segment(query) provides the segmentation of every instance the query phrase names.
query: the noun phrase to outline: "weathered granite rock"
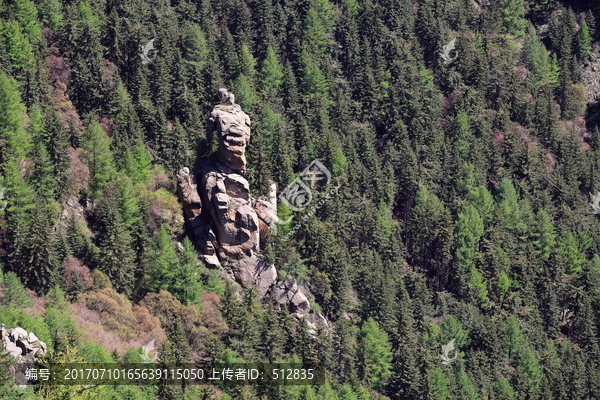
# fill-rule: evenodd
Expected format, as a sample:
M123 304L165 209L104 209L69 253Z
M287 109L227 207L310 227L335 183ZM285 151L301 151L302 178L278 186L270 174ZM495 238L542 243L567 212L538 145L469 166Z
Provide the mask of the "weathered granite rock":
M187 219L188 229L209 267L222 270L226 275L244 287L255 286L261 299L273 292L280 303L290 303L292 309L300 316L310 312L309 301L295 282L289 279L284 282L277 282L277 272L274 266L268 264L260 254L261 244L267 243L271 228L277 221L277 187L273 182L268 198L256 198L251 195L249 183L246 178L246 166L245 151L250 139L250 119L235 102L234 96L225 89L219 89L220 104L214 107L207 124L207 141L219 139L219 149L215 157L199 161L195 173L186 168L181 169L177 175L178 191Z
M219 89L219 95L221 104L215 106L208 120L207 128L209 141L213 139L213 135L217 132L219 143L218 160L227 167L237 171L244 171L246 167L245 149L249 142L250 138L250 128L251 124L250 119L246 113L244 113L239 105L235 103L234 95L230 93L225 89Z
M7 341L5 341L3 345L4 349L4 352L7 353L16 359L19 359L22 354L22 349L13 342Z
M11 329L6 329L4 324L0 324L0 337L2 341L3 351L9 354L14 358L20 361L27 362L35 362L35 356L42 356L46 354L47 347L45 343L39 340L33 332L28 333L22 328L18 327Z
M274 292L276 301L281 304L289 303L293 312L294 312L300 316L307 314L310 310L310 303L302 290L291 276L289 276L282 282L278 282L275 287Z
M221 246L237 246L239 250L229 250L233 254L253 252L258 252L260 242L258 230L258 216L250 204L249 185L245 178L239 175L227 175L218 172L210 171L202 175L202 196L216 229L216 239Z
M190 173L189 168L185 167L177 173L178 186L178 194L183 206L185 215L188 220L192 220L198 217L201 213L202 209L202 205L200 197L198 193L196 181L194 174Z

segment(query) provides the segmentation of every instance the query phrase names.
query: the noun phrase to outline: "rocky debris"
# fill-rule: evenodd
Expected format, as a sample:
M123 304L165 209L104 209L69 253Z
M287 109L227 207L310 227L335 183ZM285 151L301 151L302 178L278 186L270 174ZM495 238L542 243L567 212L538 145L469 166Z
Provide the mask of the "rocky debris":
M221 269L231 278L244 287L255 286L261 299L274 291L280 303L290 303L293 310L299 315L304 315L310 311L310 305L301 288L290 278L284 282L277 283L277 272L275 266L268 264L260 254L261 245L266 243L273 224L278 221L276 204L277 198L276 185L272 183L269 198L256 198L251 195L250 186L246 178L246 167L245 150L250 138L250 119L235 102L234 96L225 89L219 89L220 104L214 107L207 124L207 137L209 141L219 138L219 148L216 158L200 161L194 174L187 168L182 168L177 175L179 196L183 206L189 231L209 267Z
M235 96L222 87L218 92L221 103L215 106L208 120L208 139L211 140L216 130L218 135L219 143L218 157L220 162L229 168L235 171L244 171L246 166L245 150L250 140L250 128L251 124L249 116L243 112L240 106L235 103Z
M22 328L18 327L11 329L6 329L4 324L0 324L0 340L2 341L3 351L19 361L26 362L35 362L36 356L45 356L47 348L45 343L39 340L33 332L28 333Z

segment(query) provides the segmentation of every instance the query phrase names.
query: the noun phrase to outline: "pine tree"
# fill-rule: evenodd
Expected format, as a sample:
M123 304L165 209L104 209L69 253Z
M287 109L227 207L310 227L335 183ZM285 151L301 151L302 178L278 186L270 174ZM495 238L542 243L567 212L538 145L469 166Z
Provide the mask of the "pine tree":
M183 367L190 362L189 358L190 350L181 325L180 321L176 320L167 328L167 337L162 344L159 352L160 358L158 365L161 369L175 369ZM179 400L184 398L184 394L186 390L186 384L184 380L170 384L165 380L161 380L158 385L158 394L159 398L167 400Z
M515 400L515 394L513 389L507 379L501 376L494 384L493 389L494 394L498 400Z
M21 259L21 265L18 271L27 287L44 295L54 284L56 278L55 276L58 264L56 253L53 231L53 227L54 223L50 206L36 203L36 207L32 210L31 219L32 223L28 232L28 239L24 251L24 259Z
M257 103L257 97L254 89L249 79L242 73L236 79L234 85L236 98L236 102L240 104L244 110L251 113L253 112Z
M46 146L50 160L53 166L53 171L55 183L55 191L58 198L67 190L68 182L67 172L71 164L71 158L69 152L70 140L68 131L63 126L57 111L50 107L46 112L46 122L44 125L45 136L47 141Z
M13 272L8 272L3 275L2 279L3 287L3 296L0 303L4 306L10 306L22 308L31 307L33 303L20 280L18 276Z
M113 285L118 292L123 294L128 295L132 292L134 282L135 260L135 255L130 234L123 222L120 213L115 205L106 200L102 200L98 205L99 230L98 237L98 246L100 249L98 268L109 277Z
M101 21L90 5L84 1L79 1L76 6L66 8L66 17L67 23L65 34L61 36L67 59L73 71L70 81L71 97L73 103L81 114L88 115L101 109L108 100L106 80L102 64L103 54L103 48L101 42Z
M434 393L435 399L441 400L445 400L449 397L450 393L449 386L448 382L443 372L440 368L437 368L432 371L431 376L431 383L432 389Z
M133 150L127 148L122 162L124 171L135 184L139 183L148 184L150 178L152 174L152 159L142 140L138 140Z
M175 284L177 276L178 266L178 258L174 246L163 224L160 228L155 244L155 248L150 260L150 264L149 269L150 273L148 278L150 288L156 291L162 289L170 291Z
M2 71L0 71L0 131L3 139L0 145L0 164L4 165L10 159L19 161L26 158L28 150L32 145L31 139L24 130L25 121L23 115L25 112L25 107L21 102L20 95L16 81L10 78Z
M34 182L34 186L39 195L47 200L55 198L55 191L56 183L53 166L45 146L41 141L35 145L35 151L34 151L36 162L32 178Z
M132 229L138 222L141 219L140 214L140 209L137 194L134 189L132 181L128 176L120 176L116 182L117 190L117 200L123 223L127 228Z
M33 67L34 54L32 46L19 23L13 20L0 22L0 34L3 40L7 52L6 55L10 61L12 67L15 71L19 80L24 80L26 75Z
M83 147L86 151L84 156L90 171L89 191L93 198L98 198L101 194L113 181L116 176L116 171L114 166L112 153L110 150L110 140L98 122L92 121L86 129Z
M200 278L201 265L198 259L196 250L193 244L187 236L183 241L183 250L179 256L179 264L177 268L177 272L171 292L185 305L198 303L203 290L203 287Z
M263 62L259 77L260 86L267 94L271 101L276 101L279 97L283 82L284 74L283 69L272 46L268 46L266 56Z
M358 335L358 351L359 359L362 365L363 377L370 385L377 385L384 382L392 374L391 370L392 352L391 346L388 341L388 337L373 318L368 318L363 324Z
M42 32L41 28L42 28L38 20L38 11L34 2L30 0L15 0L13 4L14 14L30 44L35 44L41 37Z
M581 24L578 32L576 38L576 49L580 58L585 60L589 57L591 50L592 39L590 33L587 23L584 19Z
M458 246L456 254L456 258L459 264L458 280L462 282L458 284L463 295L467 295L468 291L463 282L465 282L473 288L475 294L482 301L488 301L486 284L483 280L480 272L475 265L474 257L478 251L478 244L484 231L483 220L475 207L468 205L465 209L464 213L459 214L458 219L458 226L455 238Z
M467 374L464 370L461 370L457 376L458 394L458 398L465 400L476 400L479 398L476 389L472 383L471 383L469 378Z

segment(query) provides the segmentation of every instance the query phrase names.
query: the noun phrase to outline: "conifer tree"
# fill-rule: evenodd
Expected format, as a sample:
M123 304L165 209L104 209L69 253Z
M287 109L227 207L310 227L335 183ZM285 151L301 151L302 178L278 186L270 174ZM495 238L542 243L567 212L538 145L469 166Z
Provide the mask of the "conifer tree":
M24 116L25 108L21 101L17 83L14 79L10 78L2 71L0 71L0 132L2 132L3 141L0 145L0 164L5 164L10 159L18 161L25 158L29 149L32 145L31 140L23 128L25 124Z
M114 166L112 153L110 150L110 140L98 122L92 120L86 129L83 146L86 151L85 157L90 173L89 191L93 198L97 198L113 181L116 175L116 171Z
M179 264L177 268L177 274L171 291L184 305L194 304L198 303L203 289L200 279L200 263L197 257L197 254L193 244L187 236L183 241L183 249L179 257Z
M578 32L576 38L576 49L580 58L583 59L588 59L591 49L592 38L591 37L587 22L584 19L581 24Z
M260 71L259 80L261 88L266 92L271 101L275 101L279 98L280 92L283 82L284 75L283 68L279 62L277 55L271 45L267 49L266 57L262 63L262 67Z
M8 272L2 275L3 291L3 296L0 303L4 306L10 306L22 308L25 307L31 307L33 303L16 273L12 272Z
M98 263L98 268L109 277L117 292L127 295L131 294L134 285L135 257L135 253L131 245L132 242L130 234L123 222L120 213L114 204L106 200L102 200L98 205L99 230L98 245L100 252Z
M391 374L392 349L388 341L388 337L373 318L368 318L363 324L358 335L358 350L359 358L361 363L365 381L373 385L377 385L387 379Z
M57 111L50 107L46 112L46 122L44 125L44 135L47 140L45 144L48 152L49 158L52 164L55 183L56 193L57 197L63 194L67 188L68 182L67 172L71 164L71 158L69 152L70 140L68 131L63 126Z

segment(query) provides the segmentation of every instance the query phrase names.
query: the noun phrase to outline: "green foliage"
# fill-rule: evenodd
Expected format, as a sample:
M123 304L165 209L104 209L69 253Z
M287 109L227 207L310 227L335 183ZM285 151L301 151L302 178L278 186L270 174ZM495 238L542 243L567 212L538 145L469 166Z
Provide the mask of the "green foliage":
M513 356L520 353L522 349L528 345L528 342L520 327L519 321L513 316L507 318L505 322L504 335L505 339L504 346L510 360Z
M10 20L8 21L0 21L0 34L2 37L7 53L9 59L13 68L19 73L18 78L22 79L25 71L33 67L34 54L32 46L18 21Z
M244 74L240 74L235 81L234 85L235 89L236 97L236 103L240 104L244 109L249 110L253 110L255 106L257 101L257 97L254 89L248 78Z
M348 161L341 148L337 148L333 156L332 173L334 177L340 176L346 172L348 168Z
M432 371L431 376L431 384L436 397L435 398L439 400L446 400L450 395L450 391L449 387L448 382L443 372L440 368L437 368Z
M13 4L14 14L28 40L31 44L35 44L41 37L41 25L38 19L38 11L34 2L30 0L15 0Z
M49 351L52 351L52 336L50 328L44 321L44 319L38 315L32 315L21 309L17 309L13 307L0 307L0 319L7 329L11 328L20 327L24 329L28 332L34 332L39 339L47 344Z
M378 385L387 379L391 374L392 349L385 332L380 328L378 324L373 318L369 318L363 324L358 335L358 353L361 360L365 380L371 384Z
M494 384L493 389L494 394L498 400L515 400L515 394L513 389L507 379L501 376Z
M277 98L282 87L284 74L282 67L273 48L270 45L267 49L266 56L262 64L262 67L260 73L260 85L273 100Z
M523 16L525 12L523 0L501 0L498 5L502 20L503 27L506 32L514 34L518 36L522 36L525 23Z
M131 293L134 284L135 256L134 250L131 246L132 242L131 236L124 223L121 214L115 205L107 201L103 200L98 206L99 228L98 246L100 250L98 265L99 269L109 277L116 290L127 295Z
M32 145L31 140L24 130L25 120L23 116L26 110L23 104L22 104L17 82L13 79L9 77L2 71L0 71L0 131L3 139L0 145L0 162L4 165L10 160L20 160L26 158L28 151ZM31 60L31 55L27 56Z
M576 48L579 54L582 59L586 59L590 56L592 40L590 33L587 22L584 19L581 24L578 32L576 38Z
M90 178L89 187L90 193L93 198L98 198L107 187L112 183L116 176L116 171L113 162L113 156L110 150L110 140L98 122L92 121L85 130L83 148L86 150L85 157L90 173Z
M566 232L568 233L559 239L557 249L557 260L560 264L565 274L571 275L572 274L577 274L581 273L583 264L585 263L586 259L583 253L585 249L572 232Z
M456 379L458 387L458 398L465 400L475 400L479 399L477 391L475 387L471 382L467 374L463 369L458 374Z
M1 305L6 307L11 306L21 308L31 307L33 303L16 273L12 272L3 273L2 280L3 285L2 292L3 296L0 301Z
M103 329L110 325L135 342L139 329L161 336L157 315L166 334L160 362L183 363L195 359L240 361L288 360L325 365L328 382L319 386L218 388L227 392L179 385L28 389L15 388L0 375L0 398L141 399L361 399L590 399L598 394L598 344L600 296L600 220L592 214L589 197L599 188L597 110L588 98L599 7L579 1L572 9L555 0L446 1L356 0L293 2L262 0L140 2L0 0L0 255L5 273L1 288L0 322L34 331L52 348L49 361L140 361L134 348L123 357L81 340L75 325ZM255 290L225 284L224 271L204 268L193 234L185 239L174 173L183 165L197 172L218 141L207 142L203 121L216 102L215 91L227 87L252 119L252 134L246 154L251 197L268 196L273 182L280 192L316 157L331 170L339 193L326 199L312 187L315 212L295 214L279 203L277 232L262 243L258 256L275 265L280 281L293 279L312 305L310 314L296 323L289 312L302 313L293 302L281 304L279 281L261 300ZM441 366L440 347L454 339L458 358L452 365ZM457 38L458 59L446 65L439 56L452 36ZM143 65L139 48L155 37L156 60ZM31 304L28 288L41 297L28 312L43 312L43 320L18 309ZM97 325L85 306L100 316L103 326ZM203 221L210 219L208 204L202 204ZM303 222L290 238L286 236L297 222ZM0 370L8 370L8 361L0 359ZM68 302L58 286L69 288ZM123 351L124 342L109 344Z
M133 183L140 183L147 184L152 174L152 159L145 146L141 141L138 141L133 150L127 149L123 158L123 169Z

